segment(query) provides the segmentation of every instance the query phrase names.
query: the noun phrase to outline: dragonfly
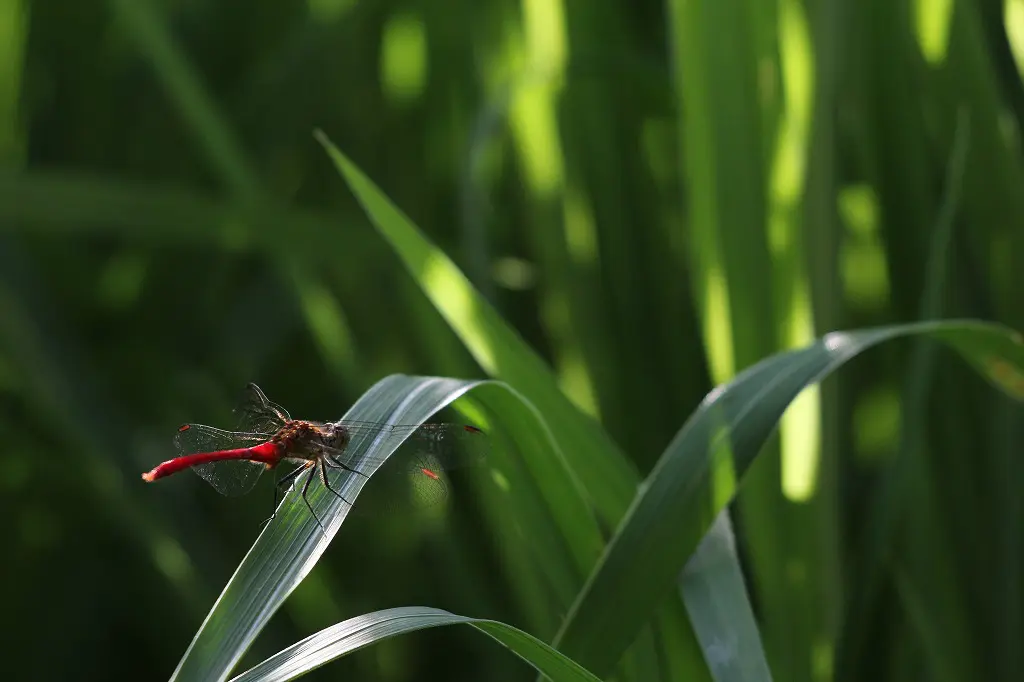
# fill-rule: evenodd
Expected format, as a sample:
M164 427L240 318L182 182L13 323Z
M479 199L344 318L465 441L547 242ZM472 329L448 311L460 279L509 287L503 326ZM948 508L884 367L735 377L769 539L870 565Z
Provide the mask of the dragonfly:
M330 475L368 477L388 459L388 466L380 473L415 477L416 504L427 505L442 501L448 493L443 474L447 470L481 463L487 448L486 434L476 426L453 423L435 423L403 425L346 420L326 422L293 419L283 407L271 401L255 383L248 383L242 403L236 411L242 415L234 432L199 424L183 424L173 439L179 455L161 463L141 476L145 482L152 482L188 469L195 472L223 496L239 496L251 491L264 471L277 470L282 464L295 466L277 480L274 489L274 513L265 523L275 519L279 495L292 489L303 473L309 474L301 485L301 497L321 528L326 533L323 523L310 504L307 494L314 480L348 505L353 506L332 484ZM398 442L403 446L390 457L366 454L363 445L379 444L375 452L390 452Z

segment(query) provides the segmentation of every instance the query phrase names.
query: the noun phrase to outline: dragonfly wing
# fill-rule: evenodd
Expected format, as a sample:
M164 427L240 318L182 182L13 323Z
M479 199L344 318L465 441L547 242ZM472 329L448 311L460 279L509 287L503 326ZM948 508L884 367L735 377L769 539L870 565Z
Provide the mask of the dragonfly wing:
M355 501L350 514L362 517L394 516L400 518L408 518L418 512L444 504L448 500L450 492L450 482L436 458L420 453L414 458L386 462L366 484ZM344 476L353 474L329 469L329 475L338 477L338 486L344 480Z
M266 434L227 431L200 424L185 424L179 428L174 440L176 448L183 455L211 452L256 446L269 440ZM195 465L192 469L220 493L229 496L243 495L253 488L265 467L262 463L245 460L226 460Z
M345 464L360 471L373 470L384 461L388 462L385 469L393 473L417 476L421 473L424 458L429 459L430 470L449 470L483 464L490 444L486 434L477 427L460 424L385 425L351 421L340 424L349 431L350 441L343 454L335 453L335 457ZM373 452L368 454L364 451L374 445Z
M266 434L275 433L287 421L291 419L290 415L284 408L268 399L260 388L254 383L248 383L242 401L235 411L239 416L238 430L243 432L262 433Z
M404 471L409 483L411 503L414 508L425 508L441 503L448 497L448 481L443 464L437 457L425 452L420 452L408 460L399 460L397 469Z
M253 488L266 467L261 463L244 460L231 460L201 464L191 467L195 472L206 481L218 492L223 495L232 497L246 494Z
M353 469L372 475L350 513L362 516L375 516L380 514L407 513L444 503L449 497L450 483L446 471L453 469L482 464L489 445L487 436L479 428L458 424L388 425L347 421L340 424L349 431L350 441L344 450L326 450L335 465L329 474L341 481L352 473L343 468Z
M251 432L236 432L223 430L200 424L187 424L180 426L174 440L175 445L181 455L185 455L254 446L269 440L267 434Z

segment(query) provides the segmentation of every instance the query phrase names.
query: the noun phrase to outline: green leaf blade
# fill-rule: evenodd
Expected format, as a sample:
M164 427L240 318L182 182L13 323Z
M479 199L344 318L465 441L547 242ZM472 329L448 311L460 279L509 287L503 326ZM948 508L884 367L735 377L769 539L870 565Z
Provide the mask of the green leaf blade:
M426 607L399 607L362 615L327 628L291 646L235 678L231 682L284 681L294 679L337 658L385 639L426 628L460 624L469 624L502 644L553 682L597 682L598 678L531 635L500 622L461 616L438 609Z
M586 416L564 396L550 371L539 357L476 291L468 280L444 253L428 242L407 217L321 132L315 135L376 226L388 240L415 279L485 371L491 376L506 382L521 393L537 407L551 426L572 467L602 519L610 525L618 522L634 494L638 474L626 458L594 420Z
M224 589L175 670L172 680L222 680L226 678L276 610L312 569L329 545L348 513L350 507L320 487L310 489L309 500L327 529L325 535L299 495L288 494L278 508L277 518L264 529ZM413 424L424 422L435 413L480 383L438 378L394 375L380 381L362 396L343 418L353 420ZM367 479L351 475L339 492L353 502ZM379 454L371 443L352 443L359 455ZM387 444L394 451L400 444L392 440Z
M600 676L609 673L655 609L715 518L736 492L736 483L729 483L724 493L716 488L715 473L723 464L734 472L733 481L740 482L788 406L804 388L818 382L863 351L882 342L906 336L925 335L947 342L977 368L987 368L986 376L1012 396L1019 396L1019 377L1024 377L1024 349L1015 333L1000 326L968 321L924 323L830 334L810 347L773 356L743 371L726 386L715 389L690 418L659 460L566 620L565 626L554 644Z

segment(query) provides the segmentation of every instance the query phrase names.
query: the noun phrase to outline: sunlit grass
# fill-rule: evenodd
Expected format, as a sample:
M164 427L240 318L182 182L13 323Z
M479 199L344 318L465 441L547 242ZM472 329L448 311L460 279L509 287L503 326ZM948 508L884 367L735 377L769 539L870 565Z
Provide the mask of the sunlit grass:
M383 90L386 96L396 103L403 104L413 101L420 97L426 85L429 73L427 34L423 20L414 14L392 16L386 24L381 44L380 77Z
M336 416L373 381L390 371L500 377L530 400L553 434L518 425L507 435L540 473L495 464L480 477L487 490L479 516L439 514L427 524L387 521L368 555L332 551L296 594L271 636L297 639L323 624L350 619L354 600L392 600L413 585L429 600L465 599L472 614L531 623L552 636L627 510L653 483L642 478L708 390L779 349L801 347L833 327L963 314L1020 325L1019 81L1004 74L1002 28L1019 77L1024 71L1024 0L1003 0L991 9L974 0L814 4L672 0L658 11L539 0L395 8L351 0L251 4L244 18L217 2L32 3L0 2L0 240L0 426L5 444L0 484L12 505L10 562L19 578L4 597L20 632L44 632L58 607L122 641L117 623L133 623L131 652L103 646L47 658L45 637L17 648L39 678L63 660L137 666L124 675L167 678L194 621L196 628L256 532L202 497L167 498L138 488L138 463L167 447L166 432L238 384L263 377L309 409ZM723 446L708 475L716 509L740 486L738 538L745 560L728 595L759 604L760 636L783 653L772 661L774 680L899 679L937 671L949 682L1017 678L1024 665L1020 600L1019 410L946 360L924 364L868 361L793 402L761 465L767 476L746 482ZM321 125L369 175L400 197L436 248L422 259L399 238L373 235L307 133ZM618 674L622 680L703 679L709 674L676 593L677 635L657 616ZM484 679L509 669L510 660L475 651L451 670L411 638L361 655L360 672ZM998 350L975 367L1019 399L1024 381ZM717 666L736 650L737 619L726 618L703 652ZM136 601L109 616L87 608L139 593L171 596L172 614ZM958 111L969 112L970 139L957 178L944 180L946 162L959 146ZM60 592L69 569L92 586L70 598ZM833 243L805 252L832 224L835 211L843 224ZM116 592L94 579L116 561ZM680 548L679 528L671 528L658 547ZM361 571L361 583L343 583L339 567ZM408 565L409 583L379 569ZM924 398L901 389L909 372Z
M0 166L14 167L21 164L24 142L23 133L23 121L21 113L21 91L29 24L30 4L27 0L4 0L0 5Z
M950 33L950 24L953 19L956 6L955 0L916 0L913 4L918 46L925 59L933 66L940 66L946 58Z

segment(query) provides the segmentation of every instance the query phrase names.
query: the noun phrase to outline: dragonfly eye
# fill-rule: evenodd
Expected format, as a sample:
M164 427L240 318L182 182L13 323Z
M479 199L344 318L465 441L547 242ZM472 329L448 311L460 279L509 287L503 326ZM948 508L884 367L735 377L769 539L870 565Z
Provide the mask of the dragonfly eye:
M326 446L337 449L344 449L347 445L350 439L350 435L345 428L332 425L323 435L323 441Z

